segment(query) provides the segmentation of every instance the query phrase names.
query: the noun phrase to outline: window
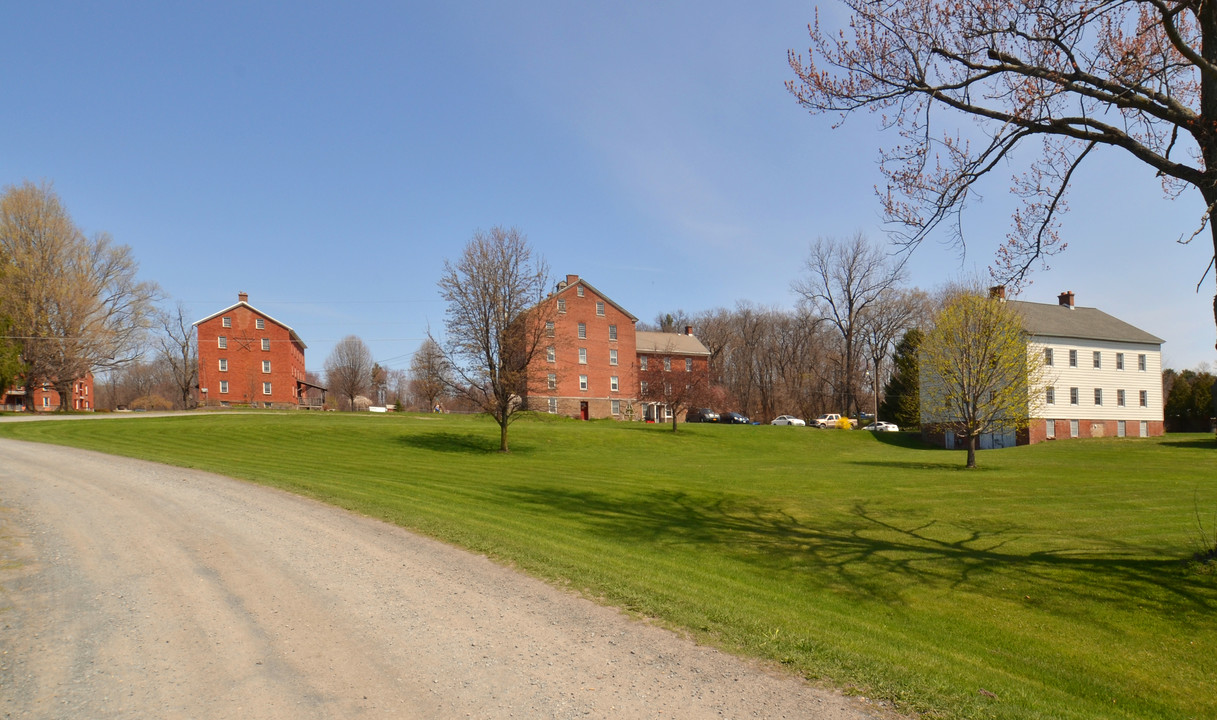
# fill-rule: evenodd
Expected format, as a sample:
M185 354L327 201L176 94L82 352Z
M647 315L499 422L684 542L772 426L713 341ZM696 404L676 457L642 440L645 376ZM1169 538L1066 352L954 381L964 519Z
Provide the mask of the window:
M1070 405L1079 405L1079 392L1077 387L1070 387Z
M1078 357L1077 350L1069 350L1069 367L1078 367Z
M596 306L596 312L597 316L601 316L601 317L605 316L605 306L603 301L597 301Z
M1116 369L1121 371L1124 370L1124 353L1116 353Z
M220 394L227 394L229 391L229 382L223 379L220 383Z
M1096 369L1101 369L1102 365L1101 360L1101 351L1093 351L1093 367Z
M1070 437L1075 438L1079 437L1079 420L1070 420Z
M556 390L556 374L550 372L547 376L547 388L550 390Z
M619 381L618 376L610 376L610 389L613 393L619 391Z
M612 367L618 365L618 351L615 349L609 349L609 363Z
M664 372L671 372L671 357L664 357Z
M262 373L271 373L271 361L265 359L262 363Z
M555 323L551 321L547 321L545 325L545 331L546 337L551 337L551 338L555 336Z
M1094 388L1094 404L1097 406L1101 406L1103 403L1102 388Z
M256 329L260 329L260 330L265 328L265 322L263 318L258 318L255 322Z
M1045 434L1046 438L1051 439L1055 438L1055 419L1046 419Z
M1055 404L1055 391L1054 387L1047 387L1045 391L1045 402L1050 405Z
M557 414L557 398L548 398L548 412L551 414Z
M648 388L648 383L645 381L640 381L640 391L642 395L646 395Z
M556 362L556 352L554 346L548 346L546 349L546 359L548 363L552 363Z
M582 322L578 322L578 337L581 339L586 339L587 335L586 330L586 324Z
M645 371L648 369L648 356L643 355L639 357L640 370Z
M228 359L219 359L218 363L220 372L228 372Z
M261 338L261 346L263 351L270 351L270 338Z
M1140 407L1147 407L1148 405L1147 391L1141 390L1139 393L1139 403Z
M1144 354L1138 354L1138 370L1144 372L1147 368L1147 356Z
M588 388L588 375L579 375L579 389L582 391L586 391Z
M223 349L227 349L227 340L226 336L218 336L217 340L218 342L218 348Z
M1122 407L1126 405L1125 391L1122 388L1117 391L1117 406Z
M231 317L222 317L222 327L227 328L231 328Z
M584 297L584 287L581 285L577 285L576 288L577 296L580 297Z
M559 313L566 313L566 301L563 297L563 299L558 299L557 304L557 308Z
M262 391L264 395L272 395L272 382L262 382Z
M49 408L50 406L49 400L49 396L44 396L42 399L44 408Z
M1126 437L1126 421L1120 419L1117 423L1117 437Z
M1046 366L1052 366L1054 363L1053 352L1053 348L1044 348L1044 362Z
M611 400L611 414L616 415L620 415L620 400Z
M685 372L691 372L693 363L692 358L685 358Z
M578 348L578 360L579 364L587 364L587 348Z
M618 339L617 332L617 326L614 324L609 324L609 339L614 341Z

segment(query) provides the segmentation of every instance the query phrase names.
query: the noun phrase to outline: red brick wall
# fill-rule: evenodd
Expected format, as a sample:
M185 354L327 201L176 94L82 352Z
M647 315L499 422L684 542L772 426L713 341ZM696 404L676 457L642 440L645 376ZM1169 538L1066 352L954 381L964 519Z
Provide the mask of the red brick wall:
M85 378L79 379L74 383L71 397L69 401L68 409L75 410L95 410L94 381L93 376L90 372ZM31 393L33 397L33 407L35 411L43 412L57 410L60 404L60 396L49 384L32 389ZM21 402L21 396L9 396L8 400L13 400L16 405Z
M242 303L197 325L198 336L200 404L215 406L227 404L251 404L256 406L295 407L297 403L296 382L305 378L304 348L293 340L289 330L248 305ZM268 395L263 392L263 382L270 382L272 392ZM220 348L218 339L221 335L226 338L227 348ZM227 359L227 372L219 369L221 359ZM263 372L263 361L270 361L270 373ZM223 394L221 382L228 381L228 392ZM255 327L259 318L265 322L262 330ZM263 339L269 339L269 350L263 350ZM224 318L229 318L231 327L224 327Z

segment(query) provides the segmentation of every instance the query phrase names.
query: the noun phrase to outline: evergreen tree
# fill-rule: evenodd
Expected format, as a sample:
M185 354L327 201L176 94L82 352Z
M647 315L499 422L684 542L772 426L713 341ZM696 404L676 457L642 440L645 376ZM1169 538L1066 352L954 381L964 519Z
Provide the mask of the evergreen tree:
M925 333L915 327L906 332L896 347L893 358L895 370L884 388L884 396L880 409L880 417L895 423L902 428L919 426L920 397L918 352Z

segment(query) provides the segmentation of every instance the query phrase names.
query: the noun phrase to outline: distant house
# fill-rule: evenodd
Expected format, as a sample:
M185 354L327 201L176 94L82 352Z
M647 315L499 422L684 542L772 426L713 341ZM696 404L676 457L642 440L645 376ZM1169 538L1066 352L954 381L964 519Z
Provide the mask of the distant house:
M641 331L636 333L636 349L639 371L647 371L661 367L672 381L681 382L683 376L699 376L705 380L709 379L709 363L710 351L693 334L692 326L686 326L683 334ZM641 407L642 420L661 422L671 419L667 409L662 403L642 402Z
M320 407L324 398L324 389L307 381L305 369L305 344L291 327L249 305L247 292L238 294L238 303L195 322L198 335L199 380L198 399L200 405L225 407L234 405L273 408Z
M20 411L29 407L38 412L48 412L60 409L61 401L59 393L48 382L34 387L18 386L7 389L0 398L0 409L7 411ZM91 372L74 382L68 408L72 410L94 410L94 378Z
M661 363L666 358L680 367L707 374L709 352L692 334L692 328L686 328L686 334L641 332L635 330L636 317L577 275L568 275L543 302L550 304L543 348L531 365L527 405L532 410L584 419L606 418L663 420L668 418L667 409L655 403L639 405L639 372L641 365L654 358Z
M1072 438L1161 436L1164 431L1164 401L1162 388L1161 347L1164 340L1095 308L1076 307L1074 292L1063 292L1055 304L1006 300L1021 317L1029 353L1043 358L1046 385L1040 395L1029 400L1029 427L1023 432L995 433L981 438L981 449ZM953 447L952 437L935 436L927 429L926 438ZM993 296L1005 300L1005 288L992 288ZM923 426L929 427L931 419L923 417Z

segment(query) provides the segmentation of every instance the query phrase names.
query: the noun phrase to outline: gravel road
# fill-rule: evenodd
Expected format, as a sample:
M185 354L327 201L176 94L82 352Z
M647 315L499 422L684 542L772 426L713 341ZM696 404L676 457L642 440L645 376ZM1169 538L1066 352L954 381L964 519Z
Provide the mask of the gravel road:
M466 552L317 502L216 475L53 446L0 440L0 716L7 718L267 718L809 718L839 720L885 717L884 710L704 647Z

